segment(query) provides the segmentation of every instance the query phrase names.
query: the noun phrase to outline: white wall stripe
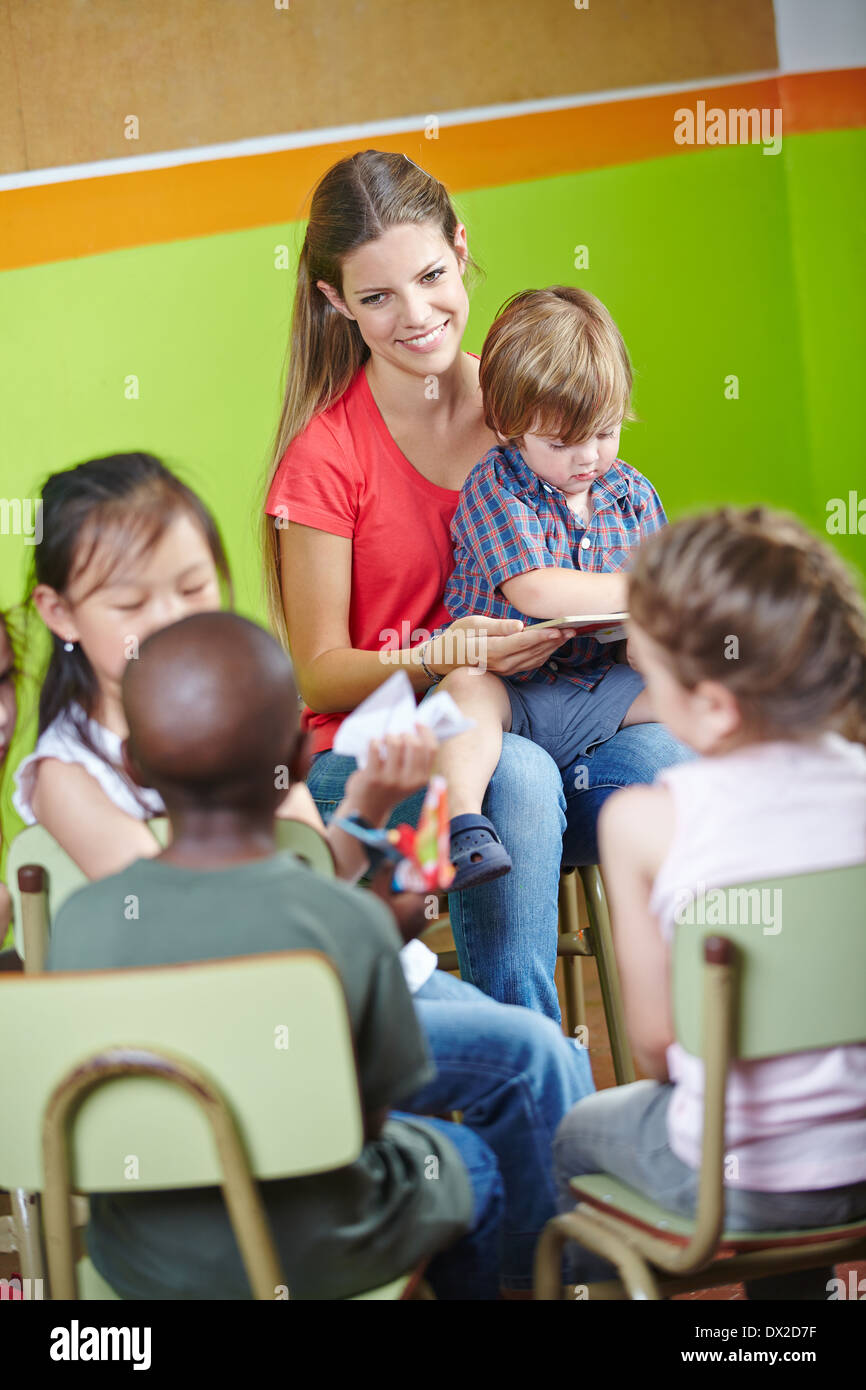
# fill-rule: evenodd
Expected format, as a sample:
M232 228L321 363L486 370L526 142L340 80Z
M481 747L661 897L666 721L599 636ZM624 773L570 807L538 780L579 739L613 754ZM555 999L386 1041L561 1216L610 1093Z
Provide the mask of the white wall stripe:
M0 191L166 168L224 159L240 158L338 142L364 143L381 136L411 132L423 136L425 121L434 114L440 128L471 123L499 120L524 115L689 91L699 88L715 88L768 79L778 75L776 69L721 77L695 78L685 82L609 90L601 92L557 97L397 118L388 120L247 139L228 143L125 157L109 160L0 175Z
M814 0L774 0L775 22L780 69L784 72L794 72L851 68L866 65L866 6L862 0L823 0L817 5Z

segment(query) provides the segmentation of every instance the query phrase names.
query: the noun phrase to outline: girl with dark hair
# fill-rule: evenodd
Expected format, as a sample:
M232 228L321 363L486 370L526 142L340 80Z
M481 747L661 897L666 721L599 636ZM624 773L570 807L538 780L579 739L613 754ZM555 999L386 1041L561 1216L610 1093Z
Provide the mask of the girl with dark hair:
M27 824L38 820L91 878L103 877L140 856L153 857L159 847L143 821L165 814L157 791L134 786L121 767L121 744L128 731L119 685L128 661L137 659L139 644L151 633L195 612L220 609L224 595L231 599L231 580L222 542L212 516L196 494L152 455L134 452L95 459L49 477L42 494L42 541L35 549L31 593L34 606L52 635L51 653L40 696L37 746L17 769L13 804ZM349 808L379 820L381 803L391 804L423 782L433 736L406 736L397 747L374 748L370 765L347 786ZM341 877L356 878L367 861L356 840L335 827L325 831ZM304 785L291 788L278 813L322 828L320 817Z
M230 592L228 565L215 523L197 495L149 453L130 453L91 460L50 476L42 491L42 541L34 549L31 602L51 634L51 652L40 695L37 745L17 770L13 805L27 824L39 821L92 878L117 871L133 857L154 855L158 846L142 821L164 813L160 797L133 787L121 767L120 745L127 732L119 686L128 660L137 658L139 644L148 634L189 614L221 607L221 584Z

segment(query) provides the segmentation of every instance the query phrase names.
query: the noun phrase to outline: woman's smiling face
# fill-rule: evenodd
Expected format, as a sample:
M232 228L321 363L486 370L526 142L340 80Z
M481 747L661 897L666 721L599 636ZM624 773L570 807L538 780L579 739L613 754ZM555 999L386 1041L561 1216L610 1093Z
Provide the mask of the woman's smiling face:
M458 226L453 247L446 242L440 230L433 223L412 223L396 225L343 259L343 297L321 280L317 287L342 314L357 321L361 335L373 355L400 368L425 376L444 372L456 360L468 317L469 305L463 279L466 263L466 235L464 226Z

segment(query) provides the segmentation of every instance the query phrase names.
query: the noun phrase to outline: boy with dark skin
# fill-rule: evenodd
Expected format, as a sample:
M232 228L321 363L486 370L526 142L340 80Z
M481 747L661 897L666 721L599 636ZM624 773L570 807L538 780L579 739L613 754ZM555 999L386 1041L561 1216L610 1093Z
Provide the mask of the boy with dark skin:
M560 1118L588 1090L586 1056L548 1020L523 1008L498 1004L466 985L457 1000L410 996L401 948L428 925L420 895L392 894L387 866L374 877L372 893L315 873L275 843L274 811L286 796L286 772L299 791L309 762L290 660L269 634L236 614L207 611L151 634L125 672L122 693L129 736L122 748L125 770L135 781L160 793L173 827L172 845L156 857L135 859L117 874L94 881L66 902L55 920L47 968L82 970L159 965L290 949L319 949L333 960L343 980L356 1048L366 1139L359 1161L339 1173L266 1184L266 1204L278 1245L283 1231L293 1297L343 1297L393 1277L438 1250L427 1274L438 1298L483 1299L531 1287L531 1258L537 1234L555 1208L550 1141ZM125 1298L247 1297L247 1286L217 1192L206 1189L185 1193L95 1198L88 1241L91 1257L106 1280ZM424 786L432 767L435 738L418 725L414 734L384 740L380 771L357 791L358 808L376 825L385 822L410 785ZM349 843L338 851L344 872L361 872L367 858L359 841L331 827ZM458 1010L472 1055L455 1054L452 1015ZM127 921L121 906L132 893L140 904L140 920ZM434 1117L461 1109L465 1123L457 1127ZM438 1182L426 1181L432 1156L438 1157Z
M132 733L123 743L124 770L138 786L160 788L172 828L172 842L157 858L184 868L208 870L270 857L276 853L275 813L286 792L277 788L277 768L286 766L290 783L303 782L309 769L309 734L300 728L298 699L290 661L261 628L219 613L198 616L193 623L181 622L159 633L158 661L131 661L123 682L124 705ZM393 869L384 864L375 876L371 888L388 904L404 942L411 940L427 926L422 895L389 891ZM364 1115L365 1138L378 1138L387 1113L386 1107ZM419 736L429 742L431 758L437 742L429 730L419 725Z
M305 736L298 731L297 696L288 657L265 631L233 613L196 614L150 636L124 674L123 698L130 734L122 753L129 776L160 791L172 825L173 843L159 856L134 861L118 874L91 883L69 899L56 917L48 969L100 969L186 962L278 950L320 950L332 960L342 978L357 1061L366 1139L356 1160L337 1171L264 1182L261 1193L292 1296L301 1300L347 1298L409 1272L422 1260L431 1259L425 1275L439 1298L494 1299L498 1295L503 1188L494 1153L470 1128L396 1112L393 1105L436 1075L402 972L393 917L376 897L344 882L324 878L275 845L274 813L284 794L280 770L300 779L305 772ZM133 1299L249 1298L249 1289L219 1189L93 1195L87 1241L93 1263L121 1297ZM411 935L424 921L414 902L401 908L403 935ZM140 919L127 922L121 904L131 891L140 905ZM424 1180L432 1157L439 1181Z

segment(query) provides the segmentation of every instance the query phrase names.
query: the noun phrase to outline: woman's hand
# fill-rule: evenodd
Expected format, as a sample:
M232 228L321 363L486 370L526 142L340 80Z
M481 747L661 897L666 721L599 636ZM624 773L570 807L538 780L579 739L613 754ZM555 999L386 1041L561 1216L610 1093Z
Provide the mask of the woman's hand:
M443 675L456 667L466 665L478 666L503 676L543 666L558 648L575 635L572 629L526 627L519 619L498 619L482 615L470 615L454 621L442 634L426 643L425 662L431 669Z
M382 826L396 805L429 782L438 745L435 734L427 726L415 723L413 732L385 736L384 740L372 740L369 746L366 768L354 770L346 782L342 807L359 812L373 825Z

